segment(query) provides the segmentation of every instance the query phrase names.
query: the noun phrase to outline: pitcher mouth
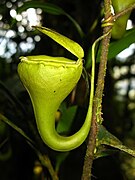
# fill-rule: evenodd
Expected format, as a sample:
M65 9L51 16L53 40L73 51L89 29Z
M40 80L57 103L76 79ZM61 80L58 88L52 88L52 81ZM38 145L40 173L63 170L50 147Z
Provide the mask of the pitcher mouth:
M61 66L63 65L65 66L80 65L82 64L82 59L78 59L76 62L76 60L72 60L64 57L55 57L44 55L40 55L35 56L24 56L20 57L21 62L25 62L31 64L39 64L39 63L47 65Z

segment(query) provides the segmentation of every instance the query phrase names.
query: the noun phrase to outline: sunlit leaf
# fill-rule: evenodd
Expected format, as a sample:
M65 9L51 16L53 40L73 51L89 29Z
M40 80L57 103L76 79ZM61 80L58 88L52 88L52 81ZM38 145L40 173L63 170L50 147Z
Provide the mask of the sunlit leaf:
M108 58L109 60L113 58L122 51L127 48L133 43L135 43L135 28L133 29L132 29L126 32L124 37L118 40L111 43L109 47L109 51Z
M36 29L48 36L62 46L77 57L81 59L84 57L84 52L81 46L77 43L63 35L58 33L59 32L57 32L45 27L34 26Z
M122 51L127 48L133 43L135 43L135 28L134 28L130 30L127 30L127 31L124 36L124 37L116 41L111 42L109 46L108 59L109 60L110 60L116 57L116 55L117 55ZM92 49L90 48L87 56L86 67L87 68L89 68L91 65L91 59L92 53ZM96 59L96 62L99 62L100 61L100 57L101 47L100 45Z

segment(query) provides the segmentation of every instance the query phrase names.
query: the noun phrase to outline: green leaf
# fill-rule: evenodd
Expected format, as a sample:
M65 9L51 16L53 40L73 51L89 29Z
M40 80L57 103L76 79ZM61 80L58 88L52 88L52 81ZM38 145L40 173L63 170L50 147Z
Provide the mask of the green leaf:
M116 55L117 55L122 51L127 48L133 43L135 42L135 28L134 28L130 30L127 30L123 38L120 39L116 41L111 42L109 46L108 59L108 60L112 60L111 59L116 57ZM92 50L90 47L87 57L87 59L85 67L88 68L91 66L91 58L92 54ZM100 45L96 59L96 62L99 62L100 60L101 47Z
M129 148L122 144L122 142L109 132L101 125L99 127L98 137L97 135L98 146L102 145L106 145L117 149L126 153L127 153L132 156L135 157L135 150L133 150Z
M97 158L109 156L119 151L115 149L111 149L106 147L102 145L101 145L96 148L96 152L94 156L94 159L98 159Z
M77 43L63 35L58 33L59 32L57 32L45 27L34 26L36 29L48 36L62 46L70 52L80 59L82 59L84 56L84 52L81 46Z
M20 13L23 11L27 10L29 8L40 8L46 13L48 13L54 15L63 15L67 17L73 24L76 28L81 37L85 36L84 35L84 34L80 26L75 19L74 19L67 13L61 8L58 6L51 3L42 2L36 1L26 1L28 2L24 2L22 6L17 8L17 12Z
M127 48L133 43L135 42L135 28L132 29L127 31L124 37L119 40L112 42L109 47L109 51L108 58L109 60L113 58L122 51Z
M77 106L74 106L67 108L65 103L62 103L61 107L60 105L60 110L62 114L62 116L59 123L58 122L57 128L57 132L60 133L67 133L69 132L73 121L77 110Z

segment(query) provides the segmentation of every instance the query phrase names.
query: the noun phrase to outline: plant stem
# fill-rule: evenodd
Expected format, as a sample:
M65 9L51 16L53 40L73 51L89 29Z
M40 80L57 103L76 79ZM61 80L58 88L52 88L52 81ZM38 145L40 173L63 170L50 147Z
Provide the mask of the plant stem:
M115 20L129 12L133 10L134 8L135 10L135 3L131 5L125 9L121 11L112 17L113 20Z
M37 155L42 165L47 168L49 172L52 179L53 180L57 180L59 179L56 172L55 171L48 156L46 155L44 155L36 148L35 143L32 139L28 137L26 133L20 128L13 123L3 115L0 112L0 121L2 121L9 125L11 127L24 137L26 140L26 141L35 152Z
M51 176L52 180L58 180L59 179L56 172L55 172L53 168L50 160L48 156L47 155L43 155L40 153L38 153L38 156L40 161L43 166L47 168Z
M98 131L98 126L97 122L100 118L101 120L101 110L102 98L103 94L104 86L106 71L107 58L109 45L110 39L111 37L111 32L112 26L109 25L113 22L112 21L112 18L109 18L112 16L110 7L111 3L111 0L104 0L105 19L105 21L109 24L107 27L107 23L103 30L103 35L107 34L102 41L100 61L98 76L97 85L94 99L93 106L93 111L91 128L88 140L88 142L85 159L84 162L82 178L82 180L89 180L91 179L92 163L93 165L94 155L94 151L96 147L96 139ZM108 19L110 20L108 23ZM108 33L109 31L110 33Z

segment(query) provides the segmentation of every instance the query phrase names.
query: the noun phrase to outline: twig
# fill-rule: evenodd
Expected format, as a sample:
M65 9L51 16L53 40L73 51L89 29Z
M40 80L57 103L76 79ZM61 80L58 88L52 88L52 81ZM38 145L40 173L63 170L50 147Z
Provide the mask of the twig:
M44 155L34 146L29 142L27 140L27 142L33 150L34 150L38 157L42 165L43 166L47 168L49 172L52 179L53 180L59 180L58 176L57 175L56 171L54 171L54 169L48 156L49 155L45 155L44 153Z
M104 35L108 33L108 35L104 37L104 38L102 41L102 46L100 59L100 63L98 77L97 84L94 101L93 106L93 112L91 129L88 140L88 142L86 154L83 169L82 180L89 180L91 179L91 175L92 167L94 156L94 152L96 145L96 138L98 130L97 120L101 119L101 109L102 99L104 87L104 80L106 73L106 69L108 50L111 35L112 34L107 32L111 32L112 26L112 18L110 18L112 16L110 7L111 1L112 0L104 0L105 12L105 20L107 23L109 18L109 23L109 25L104 26L103 32L103 36Z
M93 108L92 122L91 126L91 130L89 135L87 149L84 164L83 169L82 180L89 180L91 179L92 163L93 165L94 155L94 151L96 147L96 138L98 130L98 126L97 122L100 121L102 121L101 112L102 97L103 95L104 86L106 71L107 60L108 50L110 39L112 34L107 32L111 32L112 26L113 21L120 17L121 16L127 13L135 8L135 4L133 4L129 7L125 9L113 16L112 16L110 7L111 3L111 0L104 0L105 12L105 20L103 26L104 27L103 32L103 37L106 33L107 34L102 41L102 46L100 59L100 63L98 75L97 85L94 99Z
M121 16L122 16L131 11L134 9L135 9L135 3L133 4L130 5L130 6L125 9L124 9L112 17L112 20L116 20L117 19Z
M26 140L26 141L35 152L37 155L42 165L47 168L51 176L52 180L58 180L58 177L55 171L54 170L50 160L48 156L47 155L43 155L36 147L35 143L32 139L28 137L26 133L20 128L13 123L3 115L0 112L0 121L2 121L9 125L11 127L24 137Z

